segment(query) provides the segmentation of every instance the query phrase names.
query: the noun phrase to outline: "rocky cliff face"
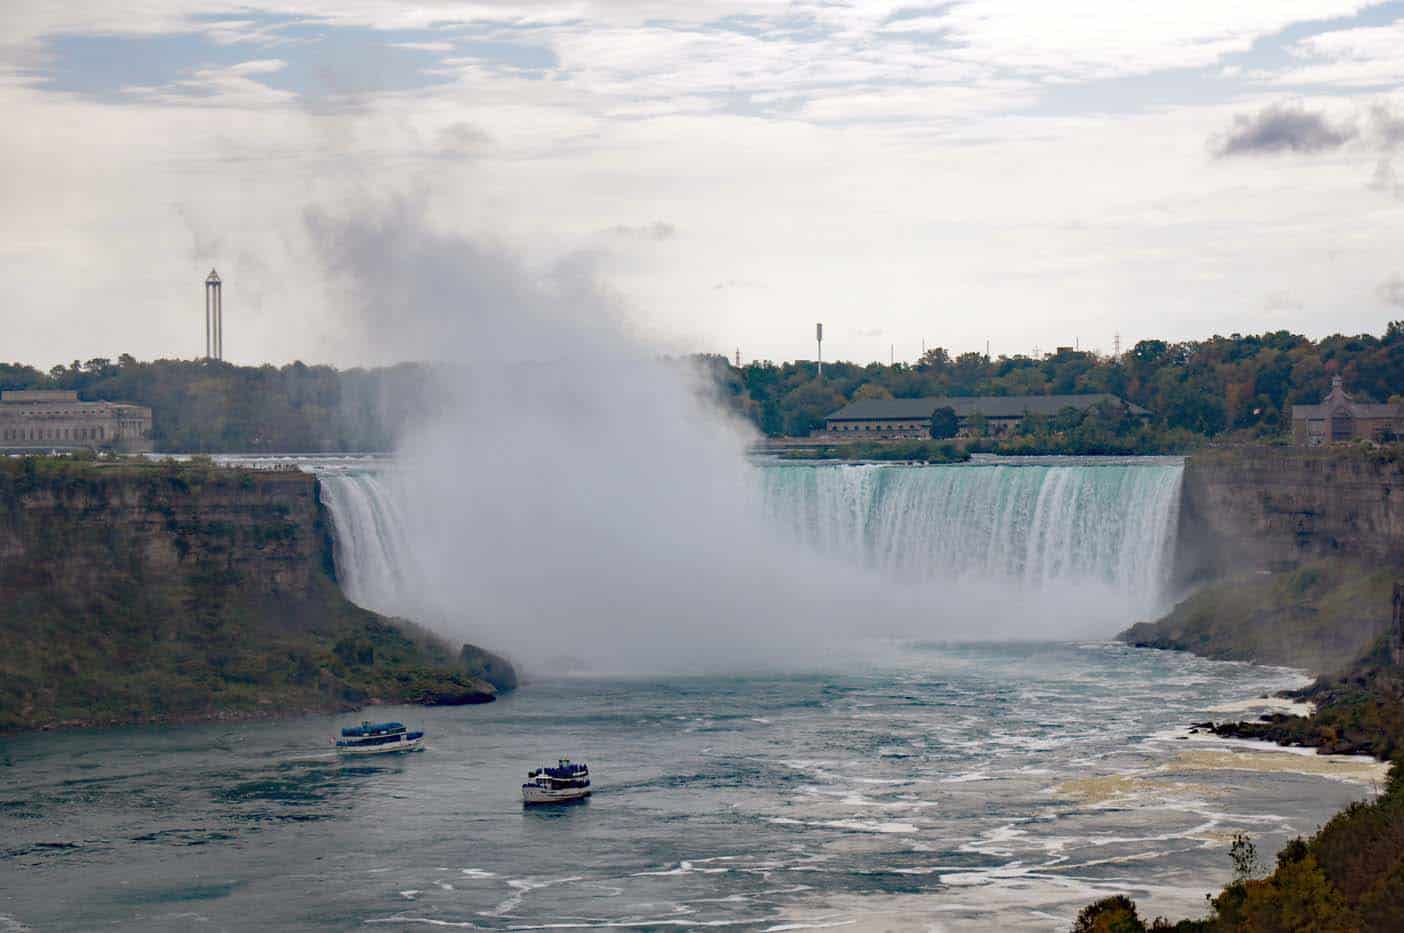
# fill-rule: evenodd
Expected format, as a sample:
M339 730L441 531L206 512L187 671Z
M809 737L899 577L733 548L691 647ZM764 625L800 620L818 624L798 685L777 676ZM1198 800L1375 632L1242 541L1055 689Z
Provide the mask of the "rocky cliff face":
M1278 447L1249 447L1198 451L1186 459L1176 574L1183 584L1261 569L1284 569L1312 559L1334 557L1398 566L1404 565L1404 462L1388 451L1346 447L1310 449Z
M198 608L200 594L237 586L239 598L305 597L314 587L314 576L325 571L325 530L315 501L313 476L290 472L241 472L195 467L178 469L123 465L48 464L29 458L0 478L0 563L8 572L21 565L30 571L22 583L60 586L74 594L103 590L120 579L181 586Z
M513 678L510 665L469 645L457 650L408 624L383 618L346 602L334 580L330 543L313 476L301 473L224 470L204 465L103 464L29 458L0 463L0 729L68 722L102 723L350 708L368 702L480 702L493 698L491 680L508 687Z

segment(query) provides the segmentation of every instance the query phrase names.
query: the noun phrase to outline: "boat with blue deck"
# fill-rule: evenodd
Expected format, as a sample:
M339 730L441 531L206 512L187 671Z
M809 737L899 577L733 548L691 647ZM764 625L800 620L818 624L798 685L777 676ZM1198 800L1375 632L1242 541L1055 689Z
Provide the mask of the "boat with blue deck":
M422 748L424 733L420 731L408 731L402 723L396 722L375 723L364 721L358 726L341 729L341 738L335 742L336 751L345 754L375 754L412 751Z
M589 770L586 764L572 762L568 759L559 759L557 766L539 768L527 773L528 781L522 785L524 803L528 805L558 803L582 799L591 795L591 786Z

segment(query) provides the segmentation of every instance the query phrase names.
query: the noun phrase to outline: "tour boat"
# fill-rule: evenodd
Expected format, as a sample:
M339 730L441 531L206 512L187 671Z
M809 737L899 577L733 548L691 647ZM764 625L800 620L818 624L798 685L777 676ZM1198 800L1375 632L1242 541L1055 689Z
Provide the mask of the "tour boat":
M396 722L375 723L364 721L358 726L341 729L341 737L335 744L337 751L344 754L376 754L418 750L423 747L423 731L407 731L403 724Z
M590 796L591 790L588 765L581 763L574 763L567 759L559 759L557 766L539 768L528 773L528 782L522 785L522 792L525 804L544 804L573 801Z

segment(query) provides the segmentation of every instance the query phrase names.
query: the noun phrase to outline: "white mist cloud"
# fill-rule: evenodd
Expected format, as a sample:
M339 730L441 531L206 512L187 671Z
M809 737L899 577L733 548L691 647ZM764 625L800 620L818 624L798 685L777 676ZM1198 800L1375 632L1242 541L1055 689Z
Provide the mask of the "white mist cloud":
M755 469L744 456L749 433L713 404L710 386L690 366L661 358L631 324L628 309L600 283L590 257L570 257L539 268L502 245L445 232L432 223L422 199L394 198L344 211L311 211L306 219L324 276L363 337L378 347L439 360L441 412L406 435L387 477L406 580L392 591L370 594L366 604L507 654L533 670L578 667L596 671L647 673L800 664L848 658L859 635L962 639L1107 635L1128 622L1126 608L1095 585L1033 591L985 580L902 583L800 545L766 510Z

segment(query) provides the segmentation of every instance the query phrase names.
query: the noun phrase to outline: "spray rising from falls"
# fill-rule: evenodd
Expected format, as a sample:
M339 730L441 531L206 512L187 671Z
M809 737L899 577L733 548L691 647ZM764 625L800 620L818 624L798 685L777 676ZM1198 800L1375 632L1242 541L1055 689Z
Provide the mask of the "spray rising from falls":
M376 477L328 476L323 489L336 526L339 573L354 600L504 653L533 667L647 673L852 659L854 646L898 639L1077 638L1109 635L1142 616L1166 560L1175 469L1154 464L1104 487L1091 465L1019 472L986 465L954 467L825 467L757 466L744 458L754 434L717 402L726 393L704 361L663 357L589 260L573 256L543 264L496 245L447 232L433 223L426 202L398 200L367 211L309 213L309 227L339 299L365 327L377 354L432 361L432 406L405 426L388 469ZM503 359L506 348L529 348L530 359Z
M757 506L774 537L766 546L769 566L805 564L803 595L775 582L783 597L775 600L798 617L815 611L806 598L851 620L858 605L875 614L923 618L910 635L955 638L1017 635L1052 638L1106 633L1164 608L1172 567L1183 465L1174 460L1086 461L1063 464L988 464L939 467L771 465L754 468ZM370 609L434 622L444 615L431 597L443 587L425 575L442 574L443 563L414 552L415 536L407 533L400 478L391 462L376 466L321 470L322 497L333 518L338 573L348 597ZM644 580L620 579L621 593L648 587ZM478 586L466 579L457 593L472 593ZM461 571L469 579L476 571L470 562Z

